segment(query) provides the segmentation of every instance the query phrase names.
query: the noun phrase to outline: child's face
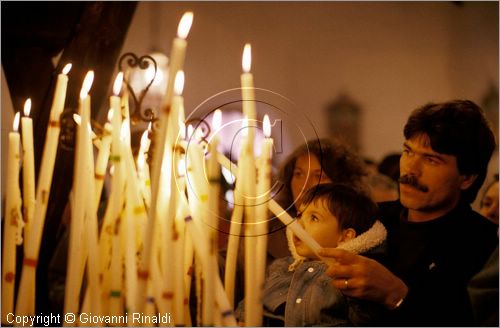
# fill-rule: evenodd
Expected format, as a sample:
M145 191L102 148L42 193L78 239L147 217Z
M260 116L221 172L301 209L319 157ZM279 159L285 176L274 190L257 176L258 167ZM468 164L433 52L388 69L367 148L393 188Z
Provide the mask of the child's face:
M338 243L344 240L343 232L340 229L337 218L329 211L324 201L320 199L321 200L315 200L305 207L300 208L302 214L298 222L323 248L330 248L337 247ZM308 246L295 236L294 235L293 240L297 253L303 257L312 258L318 258Z

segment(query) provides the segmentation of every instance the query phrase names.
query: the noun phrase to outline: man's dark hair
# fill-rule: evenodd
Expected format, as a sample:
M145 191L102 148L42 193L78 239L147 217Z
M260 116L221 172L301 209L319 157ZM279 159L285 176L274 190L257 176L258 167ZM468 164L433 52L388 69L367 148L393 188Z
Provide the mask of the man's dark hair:
M304 155L314 155L320 163L322 170L322 174L326 174L333 182L340 183L349 184L357 188L362 189L362 179L366 174L364 166L360 157L347 146L339 141L326 139L313 139L298 147L284 162L280 170L279 178L283 185L283 189L280 193L280 202L283 207L293 215L296 215L293 196L291 190L291 183L296 162L298 158Z
M430 145L435 152L456 156L458 169L461 174L468 175L477 174L477 178L469 188L462 191L461 199L469 203L473 202L485 179L490 158L495 148L495 137L482 109L473 102L468 100L456 100L439 104L430 103L413 111L404 128L404 135L407 140L422 134L429 137Z
M300 207L305 207L311 204L319 201L323 201L327 208L338 220L339 225L342 230L349 228L354 229L358 235L368 230L375 222L378 208L371 198L363 192L358 191L345 184L331 183L325 183L309 189L304 195L301 200Z

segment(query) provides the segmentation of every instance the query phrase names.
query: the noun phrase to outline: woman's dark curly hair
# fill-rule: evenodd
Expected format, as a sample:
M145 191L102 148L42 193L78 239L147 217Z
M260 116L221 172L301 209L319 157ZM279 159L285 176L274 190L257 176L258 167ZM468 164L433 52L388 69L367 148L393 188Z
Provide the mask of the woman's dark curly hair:
M326 174L334 183L341 183L346 184L357 190L366 191L362 183L362 177L366 175L364 165L361 159L345 145L337 141L333 141L328 139L314 139L307 142L296 149L283 163L280 169L279 180L284 186L278 195L278 199L283 208L293 216L297 214L294 204L295 204L291 189L291 183L296 161L301 156L310 154L316 156L322 168L322 174Z

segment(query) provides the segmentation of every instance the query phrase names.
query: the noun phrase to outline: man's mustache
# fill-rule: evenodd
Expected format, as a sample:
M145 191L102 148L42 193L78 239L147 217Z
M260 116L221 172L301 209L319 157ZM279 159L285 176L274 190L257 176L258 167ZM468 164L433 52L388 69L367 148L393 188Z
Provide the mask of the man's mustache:
M411 186L423 192L428 192L429 190L430 189L426 186L419 183L417 178L413 175L402 175L398 180L400 184L406 184Z

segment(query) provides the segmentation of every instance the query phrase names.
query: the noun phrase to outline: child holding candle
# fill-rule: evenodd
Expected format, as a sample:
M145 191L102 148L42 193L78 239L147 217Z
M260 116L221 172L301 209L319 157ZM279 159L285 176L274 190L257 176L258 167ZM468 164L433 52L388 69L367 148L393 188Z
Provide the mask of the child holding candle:
M313 251L291 233L287 233L290 248L293 256L278 259L269 267L263 291L264 325L273 326L315 326L361 325L373 323L384 310L377 304L344 296L341 291L333 287L329 277L325 274L326 264L318 260ZM385 227L376 219L377 207L368 196L345 185L329 183L308 190L301 199L299 209L300 225L323 247L337 247L380 260L384 254L386 234ZM236 312L237 318L243 318L243 302L241 302ZM345 288L349 288L347 280Z

